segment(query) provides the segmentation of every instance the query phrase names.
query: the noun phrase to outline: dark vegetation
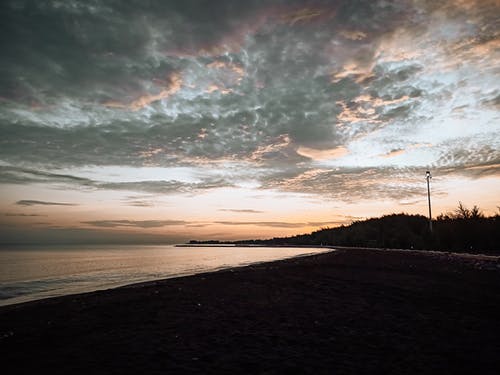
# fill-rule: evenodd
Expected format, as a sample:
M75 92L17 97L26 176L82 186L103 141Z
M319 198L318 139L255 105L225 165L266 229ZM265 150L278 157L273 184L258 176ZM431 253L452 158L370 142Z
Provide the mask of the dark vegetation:
M349 225L332 228L324 228L309 234L302 234L290 237L280 237L262 240L250 240L236 241L235 244L276 245L328 245L358 247L416 249L421 249L490 254L500 254L500 212L493 216L486 217L476 205L471 209L467 208L460 202L458 207L455 211L439 215L433 222L433 232L430 231L428 218L422 215L396 214L387 215L362 221L355 221ZM190 243L198 243L196 240Z

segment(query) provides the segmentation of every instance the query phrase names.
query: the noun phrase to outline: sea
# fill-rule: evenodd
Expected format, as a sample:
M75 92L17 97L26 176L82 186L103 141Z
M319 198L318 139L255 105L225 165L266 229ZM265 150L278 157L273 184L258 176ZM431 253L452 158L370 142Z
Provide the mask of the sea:
M173 245L97 245L86 246L76 245L64 246L59 245L47 247L35 246L0 249L0 306L72 294L108 289L130 284L196 274L264 262L314 254L332 250L323 248L210 246L204 247L177 247Z

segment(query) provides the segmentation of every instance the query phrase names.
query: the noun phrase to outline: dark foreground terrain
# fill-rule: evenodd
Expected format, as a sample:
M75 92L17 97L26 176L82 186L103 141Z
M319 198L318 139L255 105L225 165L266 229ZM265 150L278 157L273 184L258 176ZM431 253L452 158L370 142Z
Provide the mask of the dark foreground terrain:
M286 373L325 374L498 374L500 367L500 264L497 258L481 259L442 254L395 251L359 250L341 250L331 253L120 288L4 307L0 309L0 346L2 374L175 374L179 373L266 374Z

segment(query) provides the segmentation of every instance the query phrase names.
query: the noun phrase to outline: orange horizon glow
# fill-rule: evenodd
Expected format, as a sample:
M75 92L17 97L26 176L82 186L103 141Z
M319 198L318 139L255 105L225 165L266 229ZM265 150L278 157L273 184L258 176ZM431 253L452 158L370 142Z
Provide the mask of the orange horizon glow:
M183 238L183 242L191 239L204 240L228 240L261 239L309 233L322 228L348 225L355 221L368 219L394 213L420 214L427 217L427 199L422 178L422 195L418 198L398 201L384 200L377 202L370 200L346 203L322 201L320 196L259 191L260 197L251 197L256 193L249 189L217 189L198 197L176 195L168 198L151 196L146 198L158 207L121 206L116 204L121 199L113 192L113 200L95 205L85 199L72 206L32 206L26 207L1 204L0 210L6 213L2 220L12 227L18 227L24 230L64 230L75 229L108 234L138 234L164 237L166 243L179 242L169 240L170 237ZM469 207L477 204L486 216L498 214L497 196L491 189L500 185L500 177L491 177L478 180L447 179L437 178L431 184L431 196L434 219L441 213L453 212L460 201ZM487 193L474 200L469 199L470 193L469 187L475 190L484 189ZM61 202L66 194L54 194L47 189L44 199L58 198ZM9 199L14 200L26 195L24 190L10 195ZM65 200L75 202L77 193L68 194ZM103 192L103 199L110 195ZM124 192L123 199L128 195Z

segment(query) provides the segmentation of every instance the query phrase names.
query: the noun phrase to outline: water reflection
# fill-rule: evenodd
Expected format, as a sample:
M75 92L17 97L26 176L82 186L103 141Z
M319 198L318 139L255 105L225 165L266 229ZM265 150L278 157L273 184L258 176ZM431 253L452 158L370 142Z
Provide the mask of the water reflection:
M329 249L309 248L229 247L212 246L207 247L137 246L90 246L80 247L74 246L43 248L32 248L0 250L0 306L37 299L109 288L139 282L185 275L250 264L322 252Z

